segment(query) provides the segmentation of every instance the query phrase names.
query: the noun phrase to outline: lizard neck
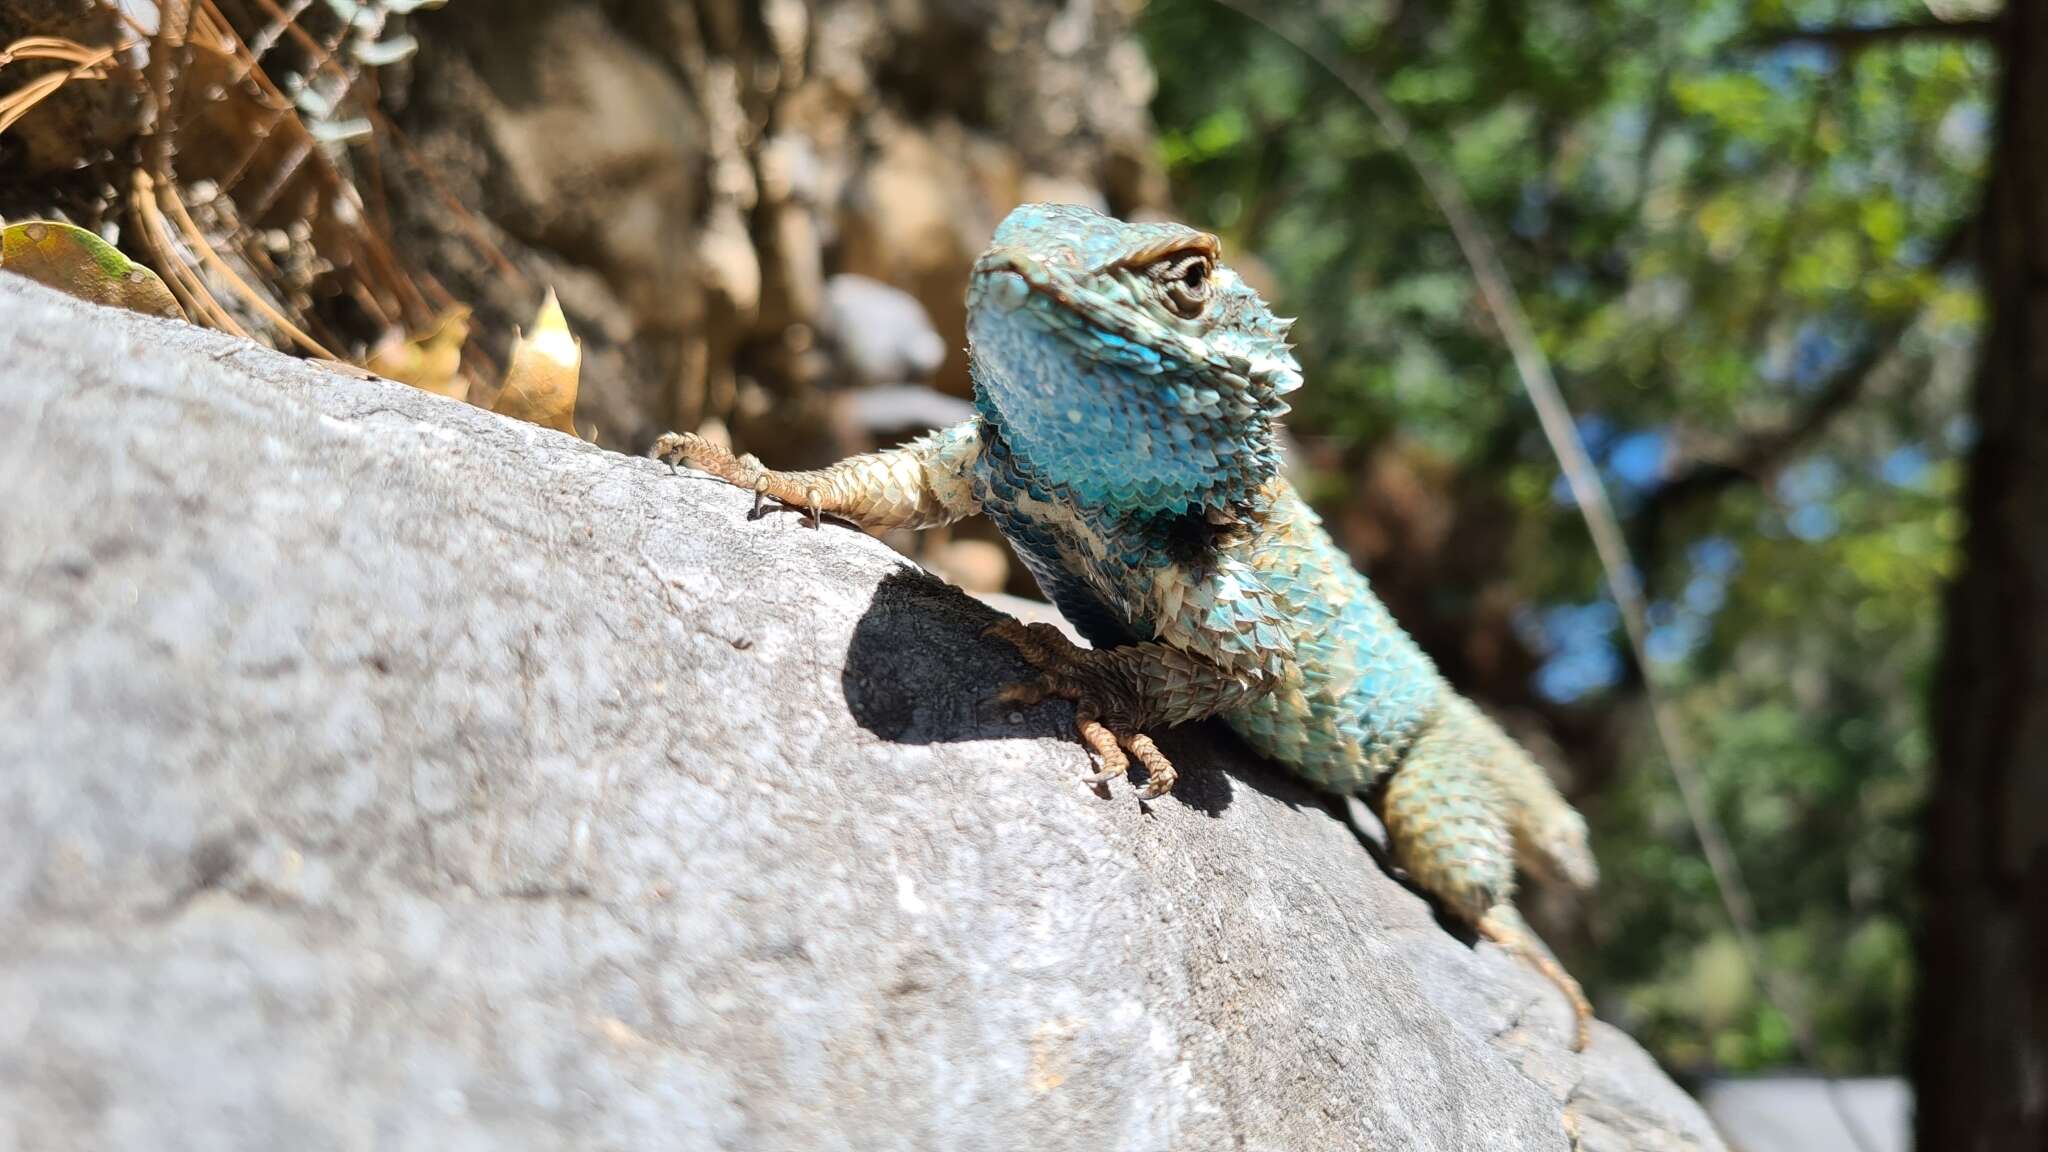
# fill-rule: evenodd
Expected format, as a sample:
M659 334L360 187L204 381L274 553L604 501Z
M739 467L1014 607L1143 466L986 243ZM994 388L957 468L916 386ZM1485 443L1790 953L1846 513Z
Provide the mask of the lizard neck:
M1249 517L1280 468L1274 424L1264 411L1251 410L1227 424L1216 420L1194 429L1182 424L1132 421L1132 411L1105 411L1102 397L1109 389L1076 387L1030 388L991 380L1005 369L978 356L971 361L977 410L987 430L989 449L1027 488L1046 498L1056 496L1099 527L1141 529L1176 538L1201 538L1191 525L1223 526Z
M1269 471L1261 481L1224 499L1212 488L1213 503L1089 502L1078 498L1070 486L1046 477L1028 458L1000 421L983 416L985 478L999 512L999 525L1014 538L1060 522L1078 522L1095 543L1089 550L1108 566L1133 573L1174 563L1198 572L1210 566L1220 554L1245 543L1270 514L1278 480L1276 471Z

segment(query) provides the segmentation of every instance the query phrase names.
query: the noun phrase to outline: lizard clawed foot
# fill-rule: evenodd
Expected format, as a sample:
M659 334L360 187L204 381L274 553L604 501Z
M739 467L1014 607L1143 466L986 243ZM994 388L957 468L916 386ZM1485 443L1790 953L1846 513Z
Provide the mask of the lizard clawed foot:
M996 694L999 701L1028 706L1050 699L1067 699L1076 705L1076 731L1082 742L1096 754L1102 769L1083 778L1088 783L1104 783L1126 775L1132 756L1147 770L1148 778L1139 795L1149 800L1168 793L1177 781L1177 771L1148 735L1106 722L1101 698L1105 690L1085 675L1092 653L1073 644L1060 630L1047 623L1026 624L1008 618L986 628L983 633L1012 643L1024 660L1042 673L1036 680L1007 685Z
M707 473L740 487L750 487L767 472L758 459L749 454L736 457L726 448L698 434L686 432L671 432L659 437L649 454L673 467L688 466Z
M772 497L783 503L801 506L808 512L808 525L816 529L821 521L821 494L814 486L796 492L788 474L779 474L768 469L752 454L735 456L727 449L695 433L672 432L659 437L649 454L674 468L688 466L753 492L755 500L750 519L758 519L763 515L765 499Z
M1569 1001L1575 1016L1575 1031L1571 1047L1574 1052L1584 1051L1590 1039L1590 1025L1594 1012L1580 985L1557 961L1512 908L1497 908L1479 919L1475 926L1479 934L1530 964L1556 985Z

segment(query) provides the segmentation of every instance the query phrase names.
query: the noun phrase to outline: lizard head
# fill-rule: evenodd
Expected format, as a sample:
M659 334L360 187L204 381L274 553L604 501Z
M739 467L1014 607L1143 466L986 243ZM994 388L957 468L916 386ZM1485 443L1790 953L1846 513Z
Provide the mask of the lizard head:
M1301 385L1300 371L1285 338L1290 321L1277 319L1247 284L1219 261L1219 242L1211 235L1174 223L1127 223L1075 205L1028 204L1011 211L972 270L968 325L977 407L1024 470L1088 507L1133 514L1203 514L1220 523L1240 512L1279 468L1274 421L1288 410L1281 397Z

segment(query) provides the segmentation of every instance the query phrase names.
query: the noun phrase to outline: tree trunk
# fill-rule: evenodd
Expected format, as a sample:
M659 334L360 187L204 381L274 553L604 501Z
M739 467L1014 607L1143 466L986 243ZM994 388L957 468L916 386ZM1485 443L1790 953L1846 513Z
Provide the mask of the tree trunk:
M1985 215L1981 262L1991 317L1973 406L1978 442L1971 456L1966 501L1969 526L1963 570L1950 593L1946 647L1935 696L1938 766L1928 818L1925 927L1920 947L1922 982L1913 1069L1918 1095L1918 1148L1928 1152L2048 1148L2048 6L2017 1L2006 6L2001 114Z

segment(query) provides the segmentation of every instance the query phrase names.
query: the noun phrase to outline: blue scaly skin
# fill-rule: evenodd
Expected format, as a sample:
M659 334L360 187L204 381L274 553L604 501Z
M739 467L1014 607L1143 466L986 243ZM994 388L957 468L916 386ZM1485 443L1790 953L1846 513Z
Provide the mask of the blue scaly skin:
M972 271L968 322L978 417L905 445L810 472L773 472L688 433L665 436L654 451L777 500L875 528L931 528L981 510L992 517L1052 600L1095 647L1080 650L1053 627L1005 621L990 630L1014 644L1040 676L1003 690L1002 698L1027 705L1052 697L1075 702L1077 733L1102 762L1097 782L1123 776L1133 756L1147 769L1146 797L1171 789L1175 771L1144 730L1217 715L1263 754L1331 792L1376 793L1395 861L1464 922L1539 967L1570 997L1582 1048L1592 1010L1579 990L1512 907L1517 866L1590 887L1596 875L1583 823L1526 753L1443 679L1425 653L1402 631L1280 472L1275 424L1302 378L1281 321L1219 257L1217 238L1176 223L1126 223L1074 205L1025 205L1010 213Z

